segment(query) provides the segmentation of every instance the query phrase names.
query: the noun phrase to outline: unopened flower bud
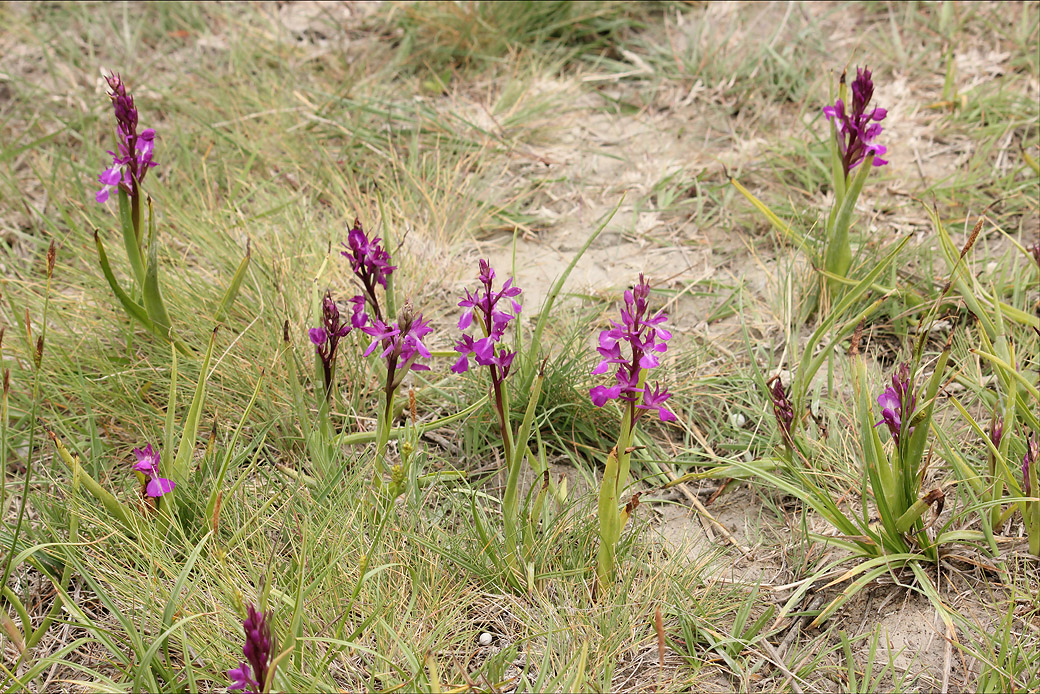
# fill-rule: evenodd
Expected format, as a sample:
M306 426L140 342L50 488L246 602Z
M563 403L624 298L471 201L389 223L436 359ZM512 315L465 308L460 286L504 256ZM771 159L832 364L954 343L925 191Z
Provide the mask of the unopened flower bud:
M406 301L405 303L398 313L397 320L399 326L402 334L408 332L413 320L413 308L410 301Z

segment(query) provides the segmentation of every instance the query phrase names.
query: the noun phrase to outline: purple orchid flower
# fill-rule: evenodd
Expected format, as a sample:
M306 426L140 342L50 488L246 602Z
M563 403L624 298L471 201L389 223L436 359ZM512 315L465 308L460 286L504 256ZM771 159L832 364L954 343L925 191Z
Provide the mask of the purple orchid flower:
M882 409L882 419L876 423L874 427L886 424L898 448L904 423L902 419L904 415L908 415L913 412L916 402L916 395L913 393L908 364L904 362L891 377L892 383L877 399L878 403ZM912 432L914 427L909 427L907 434Z
M150 128L137 133L138 115L132 95L128 93L120 76L117 74L106 77L110 89L109 96L112 101L117 124L118 152L108 152L113 158L112 165L101 173L98 178L103 187L96 194L95 198L98 203L104 203L109 199L110 191L117 186L134 199L138 197L139 186L143 181L148 170L158 164L153 159L155 139L155 130Z
M358 304L356 299L361 298L361 306L363 310L364 298L355 296L351 301L355 304L353 317L350 322L343 322L337 305L331 296L331 292L327 291L322 302L322 325L316 328L312 328L308 331L310 339L322 364L326 398L330 397L333 381L333 377L338 346L341 339L351 332L357 323Z
M423 320L422 314L413 314L410 304L406 304L398 316L398 321L388 325L378 318L373 318L369 324L360 329L373 338L363 356L368 356L374 353L377 347L381 347L380 357L386 360L391 377L391 382L395 388L399 381L392 376L395 371L404 372L408 370L425 371L430 370L428 365L416 361L420 358L428 359L432 356L421 339L432 331L429 323Z
M1040 444L1035 433L1030 435L1027 441L1026 452L1023 458L1022 467L1023 481L1024 479L1023 490L1025 496L1032 496L1030 477L1031 466L1040 462Z
M471 355L477 365L490 367L493 382L499 382L507 376L509 368L516 354L499 346L508 323L519 315L522 307L516 299L521 293L521 289L512 285L512 278L508 279L497 293L493 290L494 270L487 260L481 259L479 263L479 279L483 286L483 291L479 290L474 295L466 288L466 296L457 304L464 309L457 326L464 331L472 325L475 314L484 337L476 340L464 333L455 348L461 357L450 369L457 374L469 370L469 359ZM511 310L499 310L498 305L503 298L509 298Z
M370 304L377 320L383 319L375 289L377 285L387 288L387 278L397 267L389 265L390 259L389 253L380 245L381 237L368 238L359 220L355 219L353 228L348 232L348 240L344 245L347 249L340 254L349 259L352 269L362 288L362 294L352 298L356 305L352 322L355 327L361 327L368 317L364 312L364 305L366 301Z
M611 321L612 327L600 333L598 352L602 359L592 371L594 375L606 373L614 364L618 365L615 375L617 386L596 386L590 389L590 397L594 405L601 407L609 400L617 399L632 405L630 410L633 426L641 410L656 409L661 421L675 421L676 417L663 403L672 395L658 386L652 391L639 385L642 370L656 367L659 363L658 356L666 352L671 333L662 326L667 316L662 312L649 316L649 285L641 274L636 287L624 293L625 307L621 311L622 323ZM630 347L631 359L622 354L622 342Z
M840 97L833 106L824 107L823 112L828 121L833 121L837 128L837 144L842 157L843 170L847 179L852 169L862 163L868 155L874 155L873 166L877 167L885 165L887 161L881 158L887 151L886 147L874 142L883 129L880 123L887 115L887 109L875 108L868 112L867 107L872 98L874 89L870 69L858 67L856 79L852 82L852 102L850 111L846 113L846 105ZM841 78L844 85L845 77L844 73Z
M794 414L793 407L789 399L788 392L782 383L779 375L776 375L767 383L775 417L785 443L789 445L793 442L791 433L794 420Z
M138 461L132 466L135 471L142 472L150 478L145 487L146 494L150 497L160 497L174 489L175 483L168 479L159 476L160 454L152 448L150 443L142 449L132 449Z
M271 617L270 612L259 614L251 603L248 607L248 616L243 622L243 629L245 637L243 651L246 661L240 661L239 667L228 671L232 684L228 687L228 691L242 691L248 694L260 694L264 691L269 674L274 645L269 621Z

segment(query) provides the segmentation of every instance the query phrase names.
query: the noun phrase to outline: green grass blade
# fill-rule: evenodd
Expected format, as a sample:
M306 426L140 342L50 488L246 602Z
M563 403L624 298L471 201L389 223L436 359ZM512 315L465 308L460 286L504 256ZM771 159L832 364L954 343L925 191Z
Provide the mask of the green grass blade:
M224 322L228 311L235 300L239 291L249 265L251 257L251 245L247 240L247 245L246 252L235 273L228 288L225 293L215 314L214 318L216 322Z
M535 366L538 362L541 337L553 306L562 290L563 286L576 264L613 218L624 201L623 195L611 211L607 213L600 224L587 239L574 255L562 274L557 278L543 302L532 338L527 351L524 366L524 376L518 392L526 392L530 390L535 376Z
M213 329L201 368L199 378L189 410L183 424L181 436L173 467L174 480L177 484L186 483L188 470L196 443L198 428L205 399L206 384L209 374L209 366L215 343L217 328Z

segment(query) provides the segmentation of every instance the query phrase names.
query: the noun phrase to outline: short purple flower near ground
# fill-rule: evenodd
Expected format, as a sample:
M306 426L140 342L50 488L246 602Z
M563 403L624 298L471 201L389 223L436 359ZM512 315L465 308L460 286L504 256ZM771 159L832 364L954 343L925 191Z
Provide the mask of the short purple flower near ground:
M999 417L994 416L991 422L989 436L991 441L996 448L999 448L1003 433L1003 419Z
M1040 463L1040 441L1038 441L1036 434L1031 434L1027 441L1026 453L1023 458L1022 467L1023 481L1024 479L1023 490L1025 496L1032 496L1030 477L1031 466Z
M873 166L877 167L885 165L887 161L881 158L887 151L886 147L874 142L883 129L880 123L887 115L887 110L883 108L874 108L868 112L867 107L872 98L874 89L870 70L866 68L857 68L857 75L852 84L852 100L851 107L847 112L845 103L839 98L833 106L824 107L823 112L828 121L833 121L837 128L837 142L846 179L854 168L864 161L868 155L874 154Z
M133 452L138 460L132 468L147 475L150 479L146 484L145 491L148 497L160 497L174 489L175 483L168 479L159 476L160 453L154 451L150 443L142 449L134 449Z
M469 369L469 358L473 359L478 365L490 367L493 381L499 382L506 377L516 353L498 347L509 322L520 315L521 306L516 299L521 293L520 289L512 285L512 278L507 279L501 290L494 292L493 287L495 272L487 260L481 259L479 263L480 272L479 279L484 288L473 294L467 289L465 297L457 304L464 309L458 324L459 330L464 331L472 325L475 315L483 337L478 339L464 333L454 349L461 355L451 369L454 373L463 373ZM509 298L511 311L499 309L499 302L504 298Z
M132 197L136 197L139 185L144 179L149 168L158 165L153 159L155 135L154 129L148 129L138 132L138 114L132 95L128 93L120 76L117 74L106 77L110 89L109 96L112 101L116 119L118 152L108 152L113 158L111 166L103 171L98 178L103 187L96 193L95 198L98 203L104 203L108 200L111 190L117 186Z
M270 612L260 614L250 603L247 617L243 622L243 629L245 637L243 652L246 661L240 661L239 667L227 671L232 683L227 691L243 691L249 694L261 694L266 687L274 646L270 624Z
M913 393L908 364L903 362L891 377L892 386L886 388L877 400L882 409L882 419L876 423L874 427L886 424L898 448L904 423L902 419L903 415L912 413L916 404L916 395ZM909 427L907 434L912 432L914 427Z
M787 391L784 387L778 374L767 383L775 417L785 443L790 445L791 439L791 432L794 420L794 414L793 407L789 399Z
M596 386L590 389L590 398L595 406L601 407L609 400L615 399L632 404L632 425L638 417L641 410L657 410L660 421L675 421L676 417L664 404L672 395L655 383L655 388L640 387L642 371L659 365L658 355L665 353L671 333L662 326L667 317L663 312L649 315L649 285L641 274L635 287L624 294L625 307L621 311L622 322L611 321L612 327L600 333L598 352L602 358L592 372L596 375L606 373L614 363L618 365L615 374L616 386ZM628 345L630 357L622 353L622 344Z

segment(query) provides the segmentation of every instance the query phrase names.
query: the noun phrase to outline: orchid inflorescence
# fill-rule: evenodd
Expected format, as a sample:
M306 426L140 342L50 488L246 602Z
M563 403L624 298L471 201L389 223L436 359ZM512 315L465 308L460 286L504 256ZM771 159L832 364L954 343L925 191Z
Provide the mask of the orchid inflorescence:
M389 253L381 246L381 237L369 238L364 232L360 221L355 218L354 225L348 233L348 240L344 245L347 249L340 254L349 259L354 275L361 285L362 293L351 299L355 305L354 324L359 327L365 323L364 307L366 302L370 305L376 318L382 321L383 317L375 289L377 285L387 288L387 279L397 267L389 265Z
M150 128L137 133L138 115L132 95L128 93L120 75L116 74L105 78L110 88L109 96L113 104L117 125L118 153L109 151L113 159L112 165L101 173L98 179L103 186L95 195L97 203L105 203L109 198L110 190L117 186L133 198L137 198L138 186L144 179L148 169L157 165L152 158L154 150L155 130Z
M883 129L880 123L887 115L887 109L876 107L868 112L867 107L872 98L874 89L870 70L866 68L857 68L857 75L852 84L852 100L851 107L848 111L842 98L837 99L834 105L822 108L827 119L835 124L838 134L837 142L842 159L842 164L846 179L854 168L863 162L868 155L873 155L873 166L877 167L885 165L887 161L881 158L887 151L886 147L874 142Z
M676 417L663 403L672 395L657 384L653 390L645 386L645 371L660 365L657 355L666 352L671 333L661 326L668 316L661 311L651 317L648 312L649 285L640 274L638 285L624 293L625 308L621 309L622 323L611 321L613 327L601 332L597 350L603 358L593 370L593 375L607 372L612 364L619 364L615 376L617 386L596 386L590 389L590 397L594 405L601 408L608 400L616 399L634 406L630 411L631 423L634 424L641 410L657 410L660 421L675 421ZM622 342L630 347L630 357L622 354Z
M172 491L176 485L172 480L159 476L160 453L154 451L150 443L142 449L134 449L133 452L137 459L133 467L135 471L142 473L149 478L145 485L145 494L150 497L160 497Z
M476 314L478 324L484 337L475 340L465 331L454 349L461 355L451 369L454 373L465 373L469 368L470 355L478 365L489 367L493 381L500 382L508 373L516 353L503 348L498 348L509 322L520 315L521 307L516 299L521 293L520 289L512 285L512 278L507 279L500 291L494 292L492 288L496 273L487 260L481 259L479 263L480 272L479 279L483 286L483 294L480 289L474 295L466 288L466 296L457 304L464 309L458 323L459 330L464 331L470 327ZM496 308L503 298L510 298L512 313Z
M271 616L270 612L260 613L250 603L247 617L243 622L244 639L243 654L246 660L240 662L239 667L227 671L232 683L228 688L229 691L242 691L248 694L262 694L267 688L267 681L271 674L271 663L274 645L271 629L269 622Z
M780 429L785 444L790 446L792 442L792 428L794 421L794 413L793 406L789 398L788 390L783 385L779 375L775 375L767 384L775 418Z
M1030 479L1031 475L1031 471L1040 461L1040 442L1034 432L1027 440L1026 452L1023 458L1022 465L1023 487L1024 495L1028 497L1032 495L1032 491Z
M322 323L319 327L309 329L308 333L311 341L314 345L322 366L323 372L326 398L330 397L333 381L337 349L341 339L350 333L353 328L362 326L366 317L363 312L363 297L354 297L361 300L362 306L359 312L357 302L350 321L343 321L338 306L328 290L322 301Z
M356 328L371 328L384 335L387 331L376 290L377 286L387 287L387 279L397 267L389 265L389 254L381 245L380 237L370 239L365 233L359 220L355 219L353 226L348 233L348 241L343 245L348 249L340 253L350 260L352 270L362 291L349 299L352 306L349 322L342 319L338 305L327 290L321 305L321 326L309 329L308 333L322 366L326 401L332 397L336 357L340 339ZM372 309L375 318L370 321L366 306Z
M883 422L887 426L898 448L905 423L902 418L912 413L916 404L916 395L913 393L908 364L903 362L891 378L892 386L886 388L877 400L882 409L882 418L874 426L880 426ZM908 427L907 434L912 433L914 427Z
M431 367L418 361L419 358L429 359L432 355L423 343L422 338L433 331L428 322L424 320L421 313L415 314L408 302L398 314L398 321L388 325L378 318L372 318L368 325L363 326L361 330L373 338L368 347L364 352L364 356L369 356L381 348L379 356L386 361L390 382L396 388L407 371L428 371Z

